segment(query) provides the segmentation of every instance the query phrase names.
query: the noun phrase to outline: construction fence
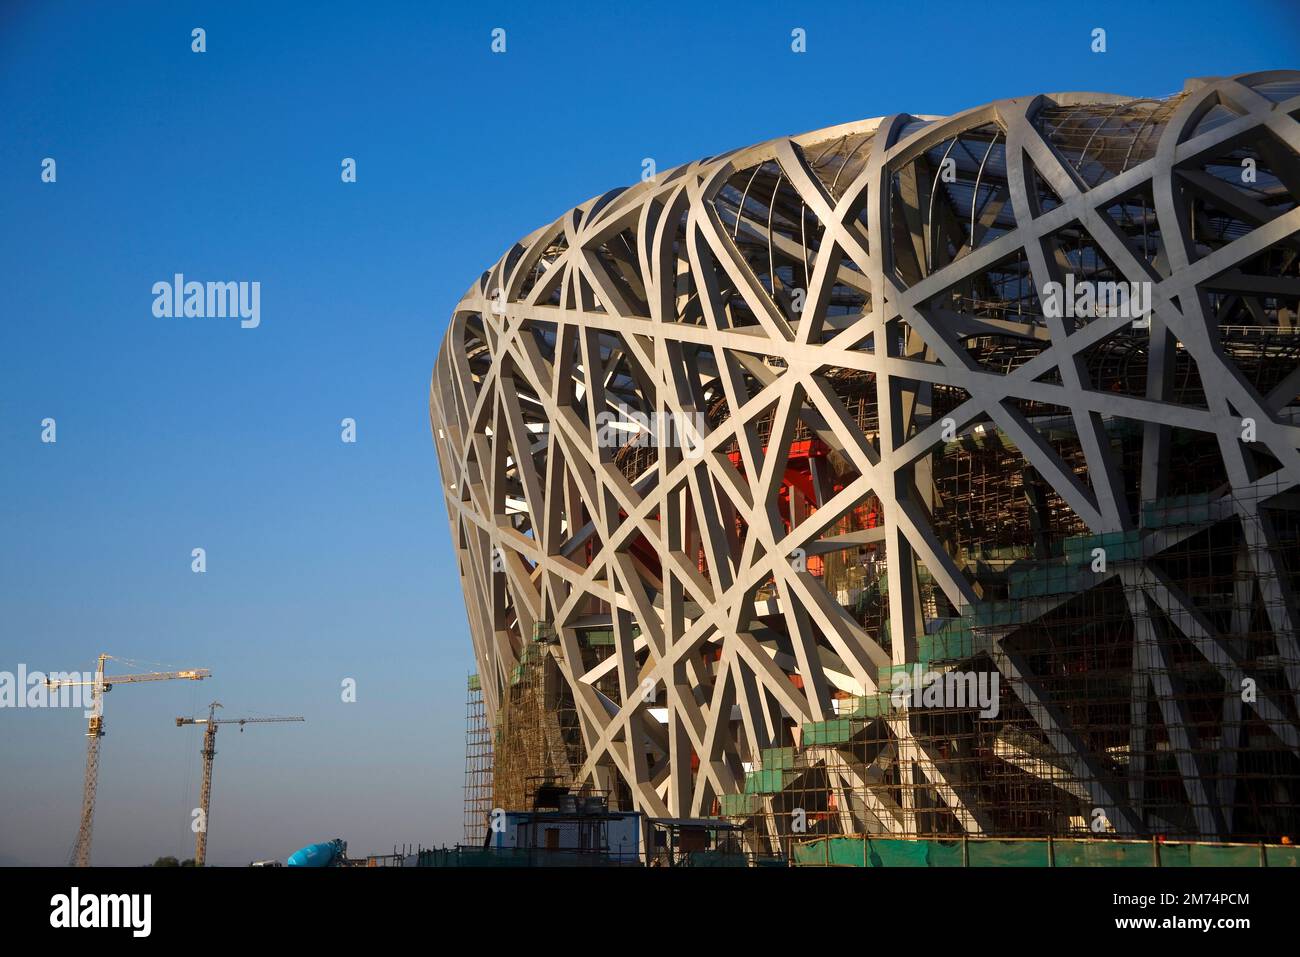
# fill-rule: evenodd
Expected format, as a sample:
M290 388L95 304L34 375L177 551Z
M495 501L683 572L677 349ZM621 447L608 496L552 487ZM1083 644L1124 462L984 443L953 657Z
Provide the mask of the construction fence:
M1300 847L1257 844L1213 844L1194 842L1053 839L1027 840L982 838L946 839L896 839L861 836L841 836L814 839L791 845L791 865L801 867L1272 867L1300 868Z

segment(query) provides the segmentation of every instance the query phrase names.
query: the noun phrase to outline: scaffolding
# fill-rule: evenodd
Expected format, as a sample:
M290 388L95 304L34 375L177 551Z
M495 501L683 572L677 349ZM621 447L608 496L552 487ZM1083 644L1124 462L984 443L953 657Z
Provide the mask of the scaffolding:
M875 693L834 692L834 717L819 721L784 720L772 745L746 756L743 791L717 798L714 813L745 827L752 852L790 854L792 845L809 838L861 834L893 839L950 838L988 834L1033 838L1152 838L1279 842L1300 832L1300 764L1293 746L1299 721L1287 674L1300 668L1291 607L1300 520L1290 509L1263 507L1285 489L1261 484L1251 499L1202 493L1172 496L1140 503L1138 528L1100 535L1088 534L1013 483L967 483L962 500L978 519L962 526L984 532L962 545L969 567L977 567L982 600L964 609L946 608L941 594L918 575L922 623L907 661L881 668ZM870 600L852 596L858 621L888 637L886 576L874 575ZM1042 525L991 522L980 516L981 498L989 508L1006 509L1028 501ZM952 477L969 452L952 449Z
M477 845L481 843L493 804L493 745L491 731L487 723L486 712L479 676L473 673L467 680L466 761L465 772L463 839L467 845Z
M538 621L531 640L523 647L517 664L511 672L495 728L494 753L496 758L492 771L493 796L497 806L509 810L531 810L539 786L569 787L576 793L581 792L576 777L585 756L575 705L569 687L560 674L553 652L557 648L550 625Z

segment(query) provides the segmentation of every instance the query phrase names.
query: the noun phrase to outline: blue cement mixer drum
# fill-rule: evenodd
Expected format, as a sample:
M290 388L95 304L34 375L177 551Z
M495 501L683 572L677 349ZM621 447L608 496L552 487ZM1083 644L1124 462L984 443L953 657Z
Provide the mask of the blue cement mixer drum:
M338 839L332 841L313 844L304 847L290 855L286 862L288 867L326 867L343 858L344 844Z

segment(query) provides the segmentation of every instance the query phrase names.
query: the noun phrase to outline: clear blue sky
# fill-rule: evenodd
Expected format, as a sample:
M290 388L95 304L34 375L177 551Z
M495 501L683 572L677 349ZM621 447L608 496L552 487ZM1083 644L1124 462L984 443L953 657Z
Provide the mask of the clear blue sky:
M427 420L427 381L449 312L469 284L515 240L592 195L636 179L646 156L662 168L768 138L893 112L946 114L997 98L1064 89L1154 95L1178 92L1186 77L1295 66L1296 3L1075 3L1046 18L1040 3L782 4L487 4L460 11L440 3L10 3L0 6L0 521L0 670L90 668L99 650L144 661L212 668L212 681L120 687L109 695L95 839L96 863L133 864L192 852L188 812L197 802L199 732L171 720L219 698L229 714L302 713L308 722L220 732L209 863L285 856L308 842L343 836L355 852L386 851L393 843L460 839L465 677L473 666ZM85 741L80 711L0 709L0 863L63 863L75 837ZM261 282L261 327L244 331L232 320L155 319L151 286L179 271L194 279ZM358 183L340 183L341 158L357 159ZM1108 30L1108 53L1089 52L1092 28ZM339 441L342 417L357 419L357 444ZM492 28L507 29L507 54L489 52ZM40 443L43 418L57 419L57 445ZM189 571L193 547L207 549L207 574ZM808 53L790 53L792 28L807 30ZM190 52L192 28L207 29L207 53ZM42 158L57 159L57 183L40 182ZM340 701L343 678L357 679L357 703Z

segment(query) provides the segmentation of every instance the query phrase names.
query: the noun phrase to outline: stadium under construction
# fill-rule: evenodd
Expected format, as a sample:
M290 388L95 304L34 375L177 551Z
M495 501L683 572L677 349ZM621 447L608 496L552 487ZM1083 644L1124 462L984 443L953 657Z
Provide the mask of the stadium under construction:
M553 799L556 814L639 815L646 857L701 840L751 862L778 858L805 863L1100 863L1237 853L1228 863L1300 863L1289 844L1300 837L1300 497L1300 72L1189 80L1180 94L1153 99L1070 92L1003 100L948 117L899 114L776 140L684 165L591 199L518 242L474 284L456 308L433 373L429 409L478 670L469 687L465 845L490 844L494 810L526 818Z

